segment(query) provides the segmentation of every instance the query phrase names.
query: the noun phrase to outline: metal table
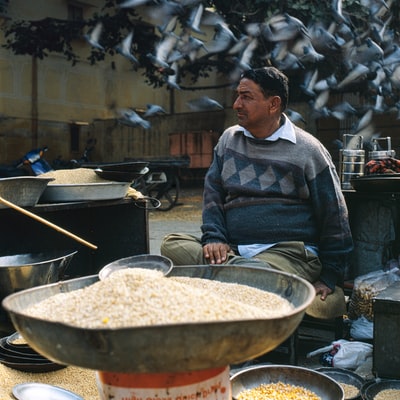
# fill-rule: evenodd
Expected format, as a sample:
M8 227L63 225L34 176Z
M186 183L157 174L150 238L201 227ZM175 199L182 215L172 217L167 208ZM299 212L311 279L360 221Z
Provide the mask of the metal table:
M66 278L71 278L90 275L97 273L101 267L117 259L138 254L147 254L149 250L149 239L148 212L143 202L139 202L129 198L114 200L45 204L40 204L26 209L63 228L97 246L97 251L92 249L57 231L13 209L0 209L1 230L0 235L0 255L43 252L50 249L71 250L78 250L66 271Z
M349 217L354 243L354 248L351 259L351 264L349 268L350 278L354 278L383 268L387 261L391 259L396 259L400 253L400 227L399 223L400 199L400 192L363 192L352 190L343 190L349 212Z

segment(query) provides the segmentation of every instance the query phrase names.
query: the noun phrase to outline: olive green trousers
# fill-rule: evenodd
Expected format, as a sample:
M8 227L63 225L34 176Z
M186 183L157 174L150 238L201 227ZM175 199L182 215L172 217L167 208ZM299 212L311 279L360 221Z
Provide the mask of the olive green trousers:
M305 247L303 242L292 242L281 242L251 258L245 258L235 254L230 254L225 264L244 265L254 265L277 270L296 275L312 283L318 280L321 272L322 266L318 257L313 253L308 251ZM199 238L195 236L181 233L172 233L164 237L161 246L161 254L166 257L170 258L175 265L204 265L210 263L204 258L202 246ZM321 300L318 294L313 303L307 308L306 313L314 318L327 319L332 319L341 316L346 313L346 306L344 293L342 287L336 286L334 292L327 296L326 300Z

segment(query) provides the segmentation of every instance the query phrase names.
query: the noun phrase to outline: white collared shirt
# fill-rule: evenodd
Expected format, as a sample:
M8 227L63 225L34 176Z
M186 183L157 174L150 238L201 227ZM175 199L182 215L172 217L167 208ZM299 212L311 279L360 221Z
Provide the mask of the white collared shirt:
M289 119L285 114L282 114L282 119L283 117L284 121L283 125L278 128L273 134L265 138L264 140L273 141L277 141L278 139L282 139L287 140L295 144L296 144L296 137L294 128L292 123ZM247 129L243 128L242 127L244 135L248 137L255 138Z

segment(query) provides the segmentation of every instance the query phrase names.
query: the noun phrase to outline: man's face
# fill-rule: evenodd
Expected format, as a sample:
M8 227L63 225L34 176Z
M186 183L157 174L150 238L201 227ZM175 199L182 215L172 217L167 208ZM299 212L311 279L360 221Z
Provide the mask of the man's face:
M244 77L240 82L237 89L237 97L233 105L233 109L237 112L238 123L251 132L265 126L266 121L270 118L271 106L271 101L275 96L266 98L258 84L251 80Z

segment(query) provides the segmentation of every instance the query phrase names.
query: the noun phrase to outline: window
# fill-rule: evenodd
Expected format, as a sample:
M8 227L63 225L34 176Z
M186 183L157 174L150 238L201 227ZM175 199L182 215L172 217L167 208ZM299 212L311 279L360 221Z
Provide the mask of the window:
M68 20L73 21L82 21L83 19L83 8L79 6L72 4L68 4Z
M0 0L0 15L6 15L7 13L9 0Z
M71 152L79 152L80 150L79 141L80 143L80 125L76 124L70 124L70 146Z

